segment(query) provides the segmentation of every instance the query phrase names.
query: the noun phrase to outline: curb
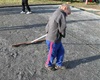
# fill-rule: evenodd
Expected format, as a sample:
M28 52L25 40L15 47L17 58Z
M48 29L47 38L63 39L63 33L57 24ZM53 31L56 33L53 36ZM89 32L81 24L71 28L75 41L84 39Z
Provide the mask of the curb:
M93 13L100 16L100 10L98 9L89 8L79 7L71 6L74 7L83 11L87 11L88 12Z

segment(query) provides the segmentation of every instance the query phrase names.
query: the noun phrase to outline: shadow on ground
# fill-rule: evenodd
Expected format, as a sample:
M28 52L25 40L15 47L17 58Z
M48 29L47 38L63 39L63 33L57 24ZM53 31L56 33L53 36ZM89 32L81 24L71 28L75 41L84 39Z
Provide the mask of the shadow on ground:
M38 6L30 6L32 13L34 14L47 13L51 13L55 11L58 7L54 6L56 7L52 6L54 7L44 6L46 7ZM22 8L20 7L3 7L5 8L0 8L0 15L6 15L19 14L21 12ZM72 10L72 12L78 12L83 10ZM27 12L27 9L26 10Z
M43 24L39 24L27 25L22 25L24 26L20 25L22 26L18 26L6 27L0 27L0 31L11 30L24 29L29 29L35 27L41 27L46 25L46 23L41 23Z
M38 14L43 13L50 13L54 12L57 7L51 7L53 8L46 6L48 7L43 7L33 6L32 5L31 10L33 14L37 14L40 13ZM3 8L0 8L0 15L6 15L19 14L21 12L22 8L20 7L7 7ZM27 9L26 10L27 12Z
M64 62L63 64L66 68L67 69L72 69L76 67L81 64L83 64L94 61L100 59L100 55L94 55L96 56L92 56L80 59L69 61Z

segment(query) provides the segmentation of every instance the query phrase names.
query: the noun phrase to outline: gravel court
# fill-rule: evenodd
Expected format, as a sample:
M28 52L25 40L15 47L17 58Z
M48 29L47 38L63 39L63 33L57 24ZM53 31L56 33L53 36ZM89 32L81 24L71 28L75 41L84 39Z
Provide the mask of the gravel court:
M47 53L47 49L45 43L46 42L43 42L39 44L35 44L24 46L22 46L15 48L11 46L12 44L26 41L30 41L39 37L45 34L45 26L47 22L49 17L52 13L59 5L41 5L39 6L31 6L32 11L33 13L29 15L25 14L19 14L21 10L21 7L14 7L0 8L0 80L52 80L79 80L99 80L100 76L100 62L99 64L100 58L100 38L99 34L100 30L100 16L98 16L92 13L89 13L85 11L71 7L72 11L72 14L68 17L67 18L67 23L66 38L62 40L65 48L65 53L64 66L67 68L64 70L60 70L52 72L48 71L44 68L44 63L46 59Z

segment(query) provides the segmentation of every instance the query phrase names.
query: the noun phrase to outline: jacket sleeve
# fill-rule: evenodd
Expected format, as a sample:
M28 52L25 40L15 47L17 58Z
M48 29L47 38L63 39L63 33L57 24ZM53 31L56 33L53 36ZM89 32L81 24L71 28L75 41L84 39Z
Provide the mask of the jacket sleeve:
M48 33L49 29L48 22L45 28L46 33Z
M66 18L63 16L61 16L61 17L58 24L58 28L61 36L64 37L66 36Z

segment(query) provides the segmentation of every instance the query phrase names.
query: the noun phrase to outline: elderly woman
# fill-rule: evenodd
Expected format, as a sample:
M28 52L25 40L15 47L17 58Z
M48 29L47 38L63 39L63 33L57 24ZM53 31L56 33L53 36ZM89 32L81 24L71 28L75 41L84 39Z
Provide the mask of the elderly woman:
M62 64L64 57L64 48L61 42L61 39L65 37L66 29L66 19L67 15L71 14L71 10L69 5L65 4L62 4L52 15L49 20L46 26L46 31L47 35L46 38L46 42L48 49L48 54L47 59L45 65L45 66L48 70L52 70L53 68L53 62L56 57L56 64L55 69L63 69Z

